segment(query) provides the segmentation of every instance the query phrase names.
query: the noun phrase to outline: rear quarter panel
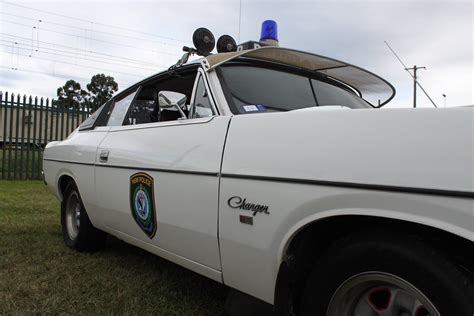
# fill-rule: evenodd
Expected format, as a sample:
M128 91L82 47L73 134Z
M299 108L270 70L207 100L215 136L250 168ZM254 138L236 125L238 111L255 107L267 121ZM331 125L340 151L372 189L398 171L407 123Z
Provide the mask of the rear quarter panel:
M444 230L473 241L474 227L474 206L472 197L457 197L326 185L307 184L288 181L273 181L265 178L274 177L297 179L321 180L328 182L376 185L473 192L472 131L473 110L457 109L451 112L372 110L307 112L243 115L234 117L231 122L223 160L220 199L219 231L223 274L225 283L272 304L276 278L283 253L294 235L308 224L328 217L346 215L361 215L382 217L424 224ZM249 211L230 208L226 201L233 196L239 196L252 203L268 205L270 214L257 214L252 225L240 224L239 215L251 215ZM446 128L439 129L442 122Z
M95 205L94 199L96 199L95 190L94 165L96 157L97 145L104 139L106 132L105 128L100 128L93 131L74 132L66 140L49 143L46 147L43 158L43 169L46 181L51 192L61 201L63 198L59 188L59 181L62 176L68 176L73 179L78 187L81 197L93 224L100 224L95 222L95 211L92 206Z

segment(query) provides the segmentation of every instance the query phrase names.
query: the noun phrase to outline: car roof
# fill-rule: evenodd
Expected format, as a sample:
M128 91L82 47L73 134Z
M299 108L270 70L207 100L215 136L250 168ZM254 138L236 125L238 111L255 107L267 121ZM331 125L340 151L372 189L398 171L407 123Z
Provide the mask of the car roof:
M380 107L386 104L394 97L396 92L394 87L387 81L379 76L369 71L359 67L342 61L327 57L310 53L286 48L270 46L248 50L210 55L205 58L207 62L206 67L208 71L238 58L242 57L260 60L298 68L311 72L320 73L343 83L357 91L363 98L375 107Z

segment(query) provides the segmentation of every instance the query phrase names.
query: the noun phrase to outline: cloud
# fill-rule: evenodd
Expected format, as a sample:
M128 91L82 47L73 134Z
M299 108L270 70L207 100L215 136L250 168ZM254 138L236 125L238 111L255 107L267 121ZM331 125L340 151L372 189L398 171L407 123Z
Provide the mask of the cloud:
M384 40L389 42L408 66L418 65L427 67L427 71L420 71L420 81L436 102L442 104L442 93L448 94L448 105L473 104L473 5L470 1L259 1L242 0L241 41L258 40L261 22L266 19L275 19L279 25L280 42L282 46L313 52L349 62L375 72L390 81L397 88L397 96L388 106L407 107L412 105L412 80L385 45ZM0 33L12 34L34 40L38 35L40 40L78 48L87 51L95 51L136 60L144 60L148 65L127 64L146 68L150 70L119 66L110 63L123 63L124 59L104 58L96 62L84 60L86 54L77 54L76 59L44 54L36 55L53 61L30 59L13 55L13 63L15 67L62 76L58 77L25 72L23 76L14 76L14 71L2 69L1 89L24 89L31 93L54 95L58 86L62 84L67 76L85 78L101 72L113 75L117 80L121 89L174 63L181 55L181 45L191 45L192 32L198 27L205 26L212 30L216 36L229 33L237 39L239 32L239 0L226 1L157 1L43 2L37 1L18 4L77 18L71 19L8 5L1 4L1 12L70 25L76 28L43 23L39 26L39 32L32 32L32 28L3 22L7 20L33 25L34 21L0 14ZM10 67L12 55L1 53L1 66ZM428 99L419 93L419 106L430 106ZM77 35L73 36L45 31L47 29ZM141 33L128 32L125 28L138 29ZM114 25L123 29L105 27L100 24ZM87 81L79 79L84 88ZM78 19L97 22L86 23ZM11 48L3 46L0 50L7 50ZM155 34L161 37L147 35Z

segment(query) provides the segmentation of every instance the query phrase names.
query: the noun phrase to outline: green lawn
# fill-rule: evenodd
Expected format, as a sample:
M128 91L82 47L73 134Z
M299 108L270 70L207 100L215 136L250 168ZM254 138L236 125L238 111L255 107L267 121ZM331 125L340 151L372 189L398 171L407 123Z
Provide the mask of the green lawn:
M128 245L114 238L109 238L105 251L91 254L75 252L64 245L62 238L59 217L59 203L46 189L41 181L0 181L0 315L17 314L86 314L90 315L117 314L200 315L224 315L224 302L228 289L224 286L139 249Z

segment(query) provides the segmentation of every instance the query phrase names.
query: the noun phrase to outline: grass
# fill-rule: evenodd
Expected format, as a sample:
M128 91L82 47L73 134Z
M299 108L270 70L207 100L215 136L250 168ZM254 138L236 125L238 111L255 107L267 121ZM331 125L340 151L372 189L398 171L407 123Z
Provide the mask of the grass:
M94 253L79 253L66 247L63 242L59 218L59 203L46 189L41 181L0 181L0 315L19 314L76 314L101 315L126 314L141 315L146 314L169 315L223 315L225 298L228 291L226 287L142 250L124 243L114 238L109 238L105 251Z

